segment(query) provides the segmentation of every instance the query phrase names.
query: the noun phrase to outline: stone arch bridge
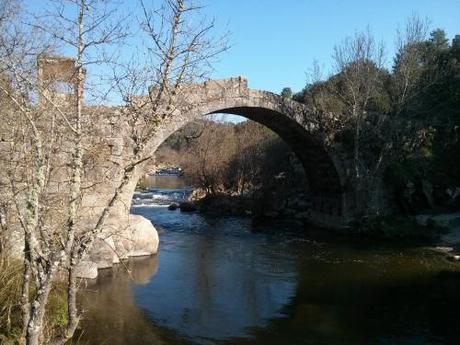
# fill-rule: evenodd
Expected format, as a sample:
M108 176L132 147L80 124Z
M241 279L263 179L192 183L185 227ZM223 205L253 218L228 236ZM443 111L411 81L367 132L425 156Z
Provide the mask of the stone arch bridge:
M307 106L272 93L248 88L247 80L241 77L222 80L213 80L199 84L190 85L181 90L181 104L170 117L163 121L147 145L152 156L156 150L170 135L190 122L209 114L224 113L239 115L255 121L267 127L279 135L290 147L300 160L304 168L309 182L312 205L310 220L312 224L328 227L342 227L352 219L354 211L349 185L349 162L341 152L329 150L313 119L309 118ZM111 121L109 116L107 122L98 124L99 132L94 135L102 137L101 146L110 148L110 157L105 161L124 161L128 152L126 143L127 139L126 126L120 125L124 122ZM97 207L100 202L113 195L113 189L118 182L114 179L113 186L94 188L92 193L86 193L82 203L83 207ZM123 198L124 212L129 211L135 187L134 182ZM138 178L142 177L148 170L147 166L138 172ZM103 168L97 166L94 173ZM107 167L104 171L107 172L111 168Z
M354 204L353 180L350 175L350 162L344 153L328 146L305 105L272 93L248 88L246 79L239 77L222 80L216 80L185 86L180 92L172 116L164 117L146 144L148 157L154 157L155 151L170 135L190 122L209 114L224 113L240 115L264 125L274 131L289 145L304 167L309 183L312 205L309 219L312 224L332 228L344 227L353 219L358 208ZM123 184L125 169L133 160L133 131L142 130L142 125L133 124L132 116L125 116L125 107L86 107L84 113L84 175L82 179L82 193L78 221L80 230L92 230L111 201L116 200L88 256L82 263L82 269L78 276L95 278L98 268L110 267L121 259L131 256L150 255L158 250L158 236L150 221L139 215L130 215L131 202L138 180L152 168L148 160L131 170L134 175L127 184ZM70 195L69 191L72 172L68 165L69 159L74 147L64 129L57 139L56 152L43 197L50 205L45 214L51 226L58 227L66 219L66 204ZM21 231L16 231L10 240L15 253L21 253ZM0 143L0 159L12 155L9 142L2 139ZM71 98L71 94L48 94L65 105ZM39 99L39 111L46 110L46 103ZM50 126L45 117L41 126ZM149 111L143 112L144 118L149 118ZM113 197L120 191L119 200ZM69 128L63 122L63 128ZM0 182L3 175L0 170Z

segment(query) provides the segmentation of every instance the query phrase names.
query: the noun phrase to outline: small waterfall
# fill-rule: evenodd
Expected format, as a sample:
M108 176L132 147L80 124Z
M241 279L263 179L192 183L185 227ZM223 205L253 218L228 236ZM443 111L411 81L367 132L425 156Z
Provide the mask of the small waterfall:
M133 196L132 205L134 207L144 207L148 206L153 207L165 207L173 203L177 203L188 200L189 196L193 193L193 188L189 187L184 187L186 188L170 189L153 188L142 191L136 191Z

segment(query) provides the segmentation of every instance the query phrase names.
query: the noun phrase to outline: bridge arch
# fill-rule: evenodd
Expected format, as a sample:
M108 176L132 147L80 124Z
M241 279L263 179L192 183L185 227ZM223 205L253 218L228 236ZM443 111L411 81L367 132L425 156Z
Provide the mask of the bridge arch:
M323 143L321 137L316 132L312 123L305 120L306 109L302 104L269 92L248 89L246 80L238 77L227 80L201 84L184 93L186 101L178 113L162 124L156 132L149 144L149 150L153 153L172 134L189 123L210 114L223 113L238 115L262 124L278 134L288 145L297 156L303 165L309 183L312 203L311 222L320 226L335 227L341 227L349 221L349 213L346 189L346 177L341 159L329 151Z

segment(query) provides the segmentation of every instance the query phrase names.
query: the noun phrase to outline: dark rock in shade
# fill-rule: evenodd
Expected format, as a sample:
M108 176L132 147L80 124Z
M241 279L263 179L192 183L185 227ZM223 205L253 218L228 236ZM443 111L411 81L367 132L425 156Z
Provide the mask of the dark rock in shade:
M181 202L179 205L180 211L183 212L193 212L197 210L197 208L195 204L191 202Z
M173 203L168 206L168 210L174 211L175 210L180 207L179 206L177 203Z
M304 221L308 221L311 215L310 212L299 212L295 214L294 217L297 220Z
M266 218L270 218L272 219L276 218L280 216L279 212L275 211L268 211L264 212L263 216Z

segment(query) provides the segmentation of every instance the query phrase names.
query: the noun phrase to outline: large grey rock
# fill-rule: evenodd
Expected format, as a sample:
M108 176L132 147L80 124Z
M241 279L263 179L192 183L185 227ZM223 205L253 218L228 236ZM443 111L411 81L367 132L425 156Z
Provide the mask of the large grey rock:
M126 218L122 218L112 219L110 223L106 226L104 239L98 240L94 246L90 257L92 261L98 262L99 268L107 267L111 266L105 262L117 263L121 259L125 259L132 256L140 256L156 254L158 250L159 241L158 234L155 228L149 220L140 215L135 215L131 214Z
M142 256L155 254L158 252L159 242L158 234L152 223L147 219L139 215L130 215L128 222L129 224L126 230L122 232L122 237L123 245L126 251L127 251L126 256Z
M157 231L150 221L142 216L130 214L128 218L114 218L107 224L103 233L95 242L92 248L91 252L85 260L85 263L79 271L78 277L83 278L92 277L94 272L88 270L96 267L96 277L97 275L97 269L108 268L119 262L121 260L130 257L146 256L156 254L159 246L159 239ZM91 267L87 266L91 263Z

